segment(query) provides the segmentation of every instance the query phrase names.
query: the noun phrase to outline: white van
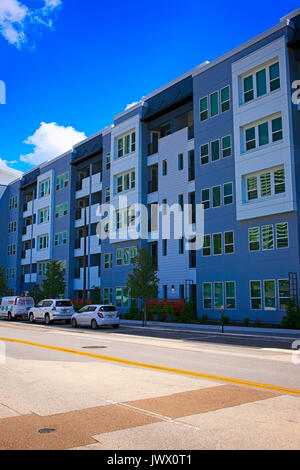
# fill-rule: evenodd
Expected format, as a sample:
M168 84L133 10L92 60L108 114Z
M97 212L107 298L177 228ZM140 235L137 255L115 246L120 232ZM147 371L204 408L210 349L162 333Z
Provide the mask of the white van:
M16 318L28 319L28 312L34 305L34 300L32 297L12 296L10 297L3 297L1 302L0 311L0 318L8 318L8 320L12 320Z

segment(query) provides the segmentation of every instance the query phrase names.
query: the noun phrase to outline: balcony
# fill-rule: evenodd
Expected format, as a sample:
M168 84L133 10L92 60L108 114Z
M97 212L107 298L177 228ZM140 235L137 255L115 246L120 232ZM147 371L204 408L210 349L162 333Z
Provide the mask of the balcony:
M148 194L158 191L158 180L153 180L148 182Z
M22 235L26 235L27 233L27 228L25 225L22 229Z
M158 152L158 140L157 142L153 142L148 144L148 156L152 155Z
M194 139L194 126L189 126L188 129L188 140L190 140Z

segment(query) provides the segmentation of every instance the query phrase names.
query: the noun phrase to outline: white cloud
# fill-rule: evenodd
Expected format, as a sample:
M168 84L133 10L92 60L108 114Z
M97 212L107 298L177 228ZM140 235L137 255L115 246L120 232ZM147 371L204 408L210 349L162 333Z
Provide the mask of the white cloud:
M51 15L53 15L55 9L62 5L61 0L44 0L44 7L37 9L29 9L21 0L0 0L0 34L11 44L20 49L23 45L28 44L28 34L32 29L35 26L42 24L47 27L52 27L52 20Z
M4 160L0 158L0 170L1 168L5 170L7 169L10 170L13 174L18 175L22 175L22 172L11 167L11 165L18 163L17 161L10 161Z
M69 150L77 143L85 139L86 135L82 132L78 131L71 126L67 127L61 126L55 122L49 123L42 122L39 127L32 136L29 136L24 142L24 143L35 146L33 152L20 156L20 160L32 165L36 165L55 158Z

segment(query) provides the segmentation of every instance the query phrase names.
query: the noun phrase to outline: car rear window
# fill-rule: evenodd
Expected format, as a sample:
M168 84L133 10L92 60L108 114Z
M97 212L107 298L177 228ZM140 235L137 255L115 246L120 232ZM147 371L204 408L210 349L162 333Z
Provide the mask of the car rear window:
M71 301L67 301L68 300L64 301L56 301L56 306L59 307L72 307L72 305Z
M105 312L110 312L117 311L116 307L112 306L104 306L100 308L100 311Z

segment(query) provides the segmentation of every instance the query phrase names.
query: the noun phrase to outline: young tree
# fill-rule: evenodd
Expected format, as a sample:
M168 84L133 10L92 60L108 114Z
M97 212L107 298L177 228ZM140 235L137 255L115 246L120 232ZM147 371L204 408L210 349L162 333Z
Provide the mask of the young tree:
M36 306L43 298L44 297L39 284L35 284L31 291L30 292L30 297L32 297L34 299L35 303Z
M46 278L43 280L41 288L43 298L58 298L65 295L66 285L64 278L65 276L65 270L62 266L60 262L55 260L51 260L48 264L46 271Z
M145 299L149 298L153 298L157 296L158 292L158 286L159 280L157 276L157 271L154 265L150 252L147 249L143 248L138 250L137 256L136 258L136 262L131 274L128 275L127 282L127 286L129 289L132 298L141 299L143 303L143 326L146 326L147 322L147 315L145 303Z
M5 294L7 290L7 283L5 275L5 270L3 266L4 265L0 265L0 296L6 295Z

